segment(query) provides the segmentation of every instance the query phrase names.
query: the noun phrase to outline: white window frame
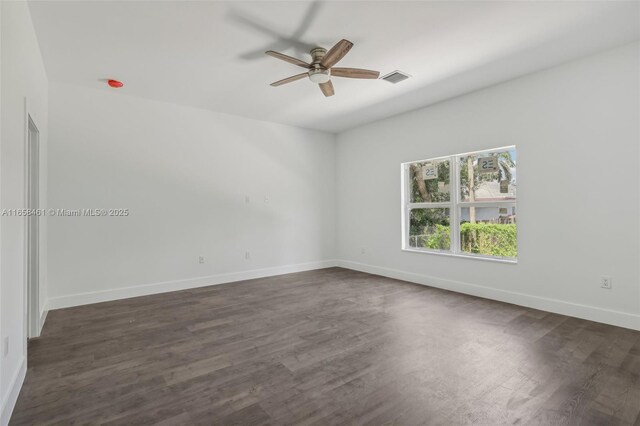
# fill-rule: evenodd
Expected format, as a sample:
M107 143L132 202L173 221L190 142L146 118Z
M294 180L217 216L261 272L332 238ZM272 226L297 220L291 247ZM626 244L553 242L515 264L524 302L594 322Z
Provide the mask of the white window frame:
M460 192L460 158L472 155L480 155L517 149L515 145L507 146L421 160L410 161L401 164L401 174L402 194L401 199L402 221L402 250L404 251L457 257L492 261L504 263L517 263L517 258L495 256L470 253L462 251L460 245L460 220L462 208L475 207L516 207L517 195L515 200L496 200L488 202L478 201L462 201ZM419 208L448 208L450 213L450 250L443 250L418 247L412 247L410 243L409 228L411 210ZM411 203L411 186L410 165L415 163L434 162L434 161L450 160L449 186L450 194L450 202L431 202Z

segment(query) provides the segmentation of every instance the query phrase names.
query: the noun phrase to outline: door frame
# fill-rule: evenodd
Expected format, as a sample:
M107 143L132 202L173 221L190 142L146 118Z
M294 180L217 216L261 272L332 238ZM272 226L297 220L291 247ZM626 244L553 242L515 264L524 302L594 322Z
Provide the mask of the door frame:
M40 319L40 285L41 281L40 274L40 232L41 224L38 216L25 216L25 245L24 274L25 288L24 292L25 302L25 326L27 339L39 337L41 328ZM32 157L34 148L30 138L31 131L35 131L36 137L35 149L37 173L35 186L37 194L38 204L37 208L41 208L40 184L41 180L40 141L40 132L28 107L25 99L25 208L33 208L30 204L32 193ZM34 260L31 255L32 233L30 218L35 217L38 223L36 240L37 250ZM32 278L32 267L36 268L37 276L34 282ZM35 261L35 266L31 263Z

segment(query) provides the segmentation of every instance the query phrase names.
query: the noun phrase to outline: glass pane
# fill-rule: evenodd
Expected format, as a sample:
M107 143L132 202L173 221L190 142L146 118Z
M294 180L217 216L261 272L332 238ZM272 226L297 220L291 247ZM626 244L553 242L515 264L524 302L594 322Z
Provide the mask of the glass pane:
M500 152L482 153L459 157L460 183L460 196L462 201L468 201L489 202L497 200L503 200L516 199L516 152L514 148Z
M462 252L485 255L512 258L517 258L517 241L516 208L514 204L509 206L483 207L465 207L461 209L460 224L460 243Z
M426 208L424 209L411 209L410 216L409 243L410 247L434 249L437 250L450 250L450 208Z
M450 159L437 160L414 163L408 164L411 186L410 202L414 203L427 202L447 202L451 199L449 186L450 178Z

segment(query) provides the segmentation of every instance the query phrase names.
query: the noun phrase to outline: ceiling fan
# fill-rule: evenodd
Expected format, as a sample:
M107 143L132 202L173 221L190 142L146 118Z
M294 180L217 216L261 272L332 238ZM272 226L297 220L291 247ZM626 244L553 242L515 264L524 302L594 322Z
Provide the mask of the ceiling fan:
M340 68L334 67L350 50L353 46L352 42L342 39L328 51L323 48L317 47L311 50L312 62L308 63L293 57L274 51L270 51L264 52L268 55L299 66L309 71L296 75L271 83L271 86L277 87L282 85L308 77L311 81L318 84L323 94L328 97L334 95L334 89L331 80L331 76L364 79L377 79L379 76L379 72L370 70L353 68Z

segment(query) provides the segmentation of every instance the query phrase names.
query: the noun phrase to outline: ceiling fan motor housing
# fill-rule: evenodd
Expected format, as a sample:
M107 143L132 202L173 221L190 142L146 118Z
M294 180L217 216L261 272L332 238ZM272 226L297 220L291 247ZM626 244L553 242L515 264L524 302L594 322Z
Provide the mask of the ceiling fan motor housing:
M325 55L327 51L323 48L318 47L311 50L312 61L310 70L308 72L310 80L314 83L320 84L328 82L330 79L330 70L325 69L321 67L320 63L322 59Z
M316 47L311 50L310 53L312 57L312 64L314 65L319 64L322 59L325 55L327 51L326 49L320 47Z

